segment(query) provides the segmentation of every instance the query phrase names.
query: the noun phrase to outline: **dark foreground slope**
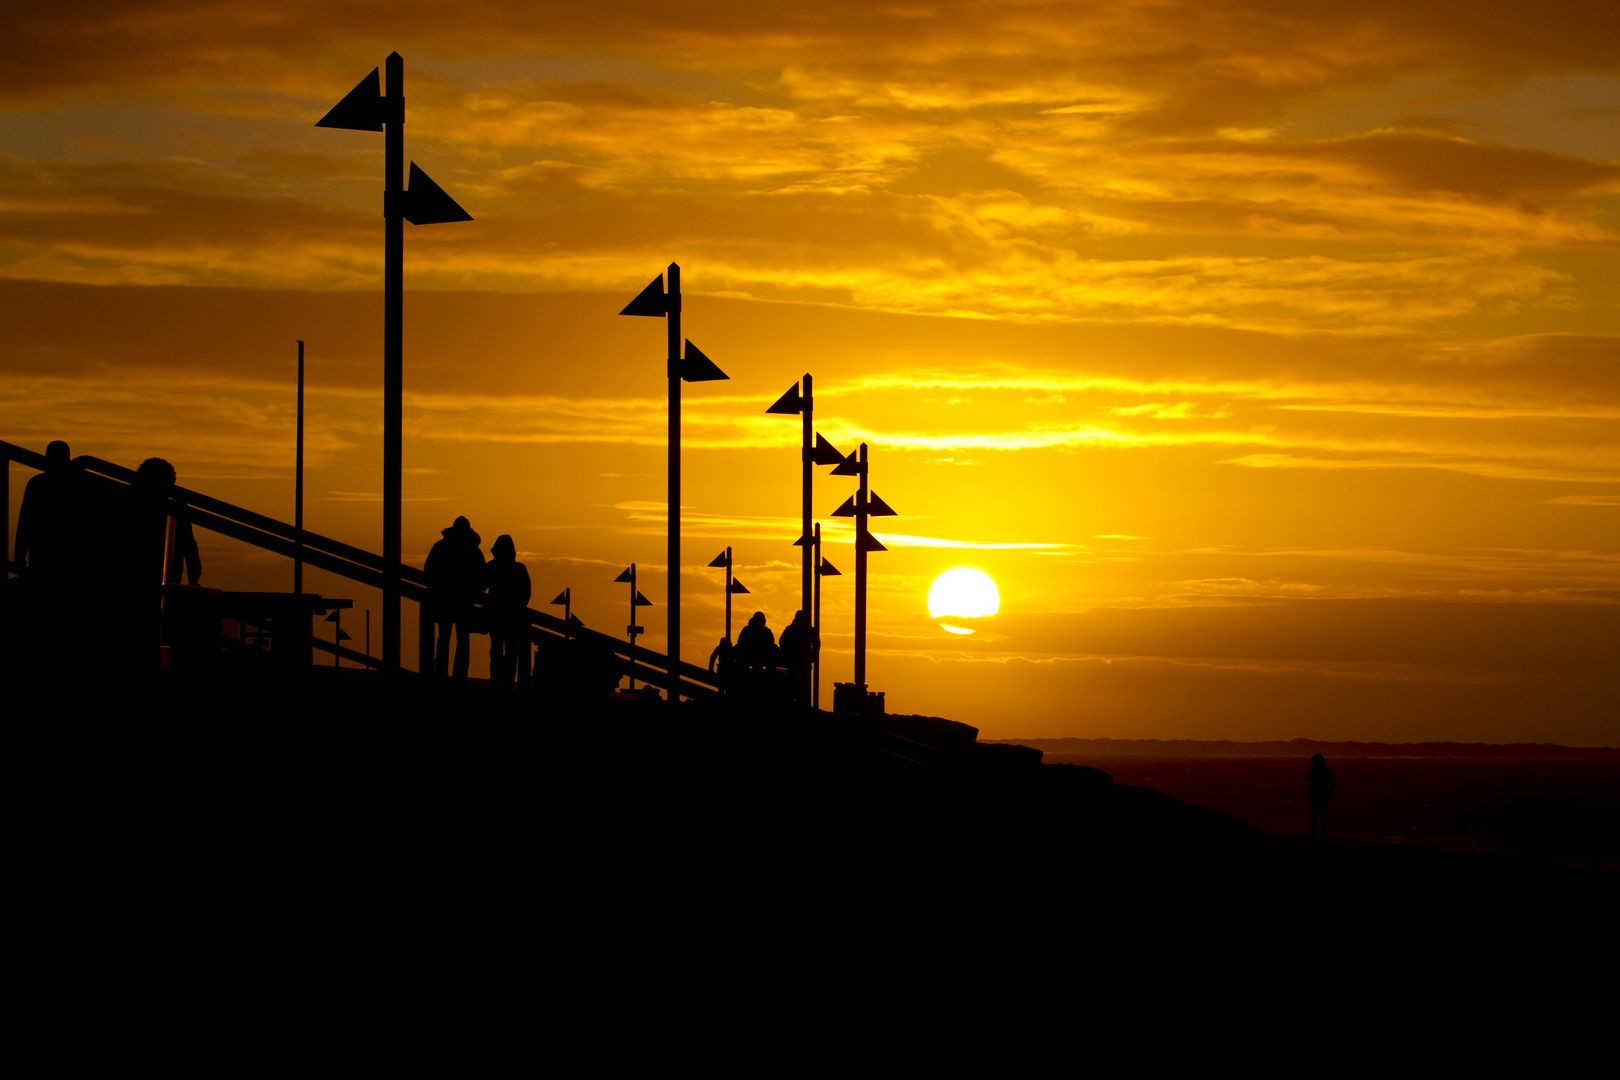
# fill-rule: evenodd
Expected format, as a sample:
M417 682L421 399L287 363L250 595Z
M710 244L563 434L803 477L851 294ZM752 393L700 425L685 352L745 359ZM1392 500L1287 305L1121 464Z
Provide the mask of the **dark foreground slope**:
M563 986L572 1001L655 997L671 1009L711 995L953 996L961 1003L1144 994L1291 993L1303 981L1383 995L1418 981L1449 993L1515 994L1562 985L1613 947L1595 932L1617 899L1612 873L1335 843L1319 851L1275 846L1248 825L1078 765L1043 765L1031 751L975 745L957 725L893 717L887 726L824 714L629 701L538 710L530 700L400 689L318 673L299 682L159 683L137 689L74 688L10 727L19 776L26 908L56 955L42 978L58 993L149 993L152 977L327 1002L366 987L464 987L469 994Z

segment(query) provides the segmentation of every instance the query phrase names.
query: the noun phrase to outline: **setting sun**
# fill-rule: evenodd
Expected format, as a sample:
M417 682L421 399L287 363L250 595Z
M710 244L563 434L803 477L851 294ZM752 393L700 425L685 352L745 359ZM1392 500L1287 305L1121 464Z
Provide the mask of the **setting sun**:
M932 618L952 617L960 619L980 618L996 614L1000 608L1000 596L994 581L984 572L969 568L956 568L941 574L931 586L928 597L929 612ZM941 623L942 628L955 634L972 634L971 629Z

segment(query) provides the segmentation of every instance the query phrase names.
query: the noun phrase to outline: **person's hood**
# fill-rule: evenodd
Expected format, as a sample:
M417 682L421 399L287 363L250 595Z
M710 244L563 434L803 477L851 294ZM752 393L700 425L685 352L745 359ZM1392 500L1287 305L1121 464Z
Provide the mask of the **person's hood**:
M474 546L478 546L481 542L481 538L464 518L458 518L456 522L446 529L441 530L441 534L445 539L460 543L470 543Z

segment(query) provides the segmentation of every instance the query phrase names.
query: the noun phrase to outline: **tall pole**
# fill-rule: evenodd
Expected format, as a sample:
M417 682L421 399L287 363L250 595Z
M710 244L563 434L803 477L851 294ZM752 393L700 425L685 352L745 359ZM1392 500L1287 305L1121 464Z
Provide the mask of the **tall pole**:
M636 621L637 572L636 564L632 563L630 569L630 598L629 607L630 617L628 629L629 645L629 679L628 688L633 693L635 689L636 639L638 632Z
M386 95L384 106L385 152L385 247L384 332L383 563L382 659L385 676L398 676L401 655L400 567L402 556L402 317L403 288L404 160L403 127L405 109L402 56L392 51L385 61Z
M732 639L732 584L733 576L732 550L729 545L726 549L725 613L725 636L728 642Z
M668 442L668 583L667 648L670 680L669 699L672 708L679 700L680 631L681 505L681 411L682 357L680 266L673 262L668 267L668 307L667 311L669 399Z
M305 415L304 404L304 380L305 372L304 341L298 340L295 469L295 550L293 574L293 593L302 593L303 548L304 442Z
M859 490L856 501L856 601L854 638L855 660L854 681L864 693L866 683L867 577L867 553L865 541L867 533L869 480L868 473L868 445L862 442L858 450L859 476Z
M400 670L400 561L402 557L402 348L403 224L407 219L417 225L472 220L470 215L413 163L410 167L412 182L409 192L405 188L403 60L396 51L385 59L386 95L376 68L322 118L315 126L385 133L385 226L383 364L383 574L382 665L385 677L396 677Z
M804 553L802 573L801 608L808 613L812 605L813 580L817 556L810 542L812 527L812 487L815 444L813 426L812 376L806 372L803 378L802 409L803 443L802 454L802 522L801 535L804 539Z
M815 644L811 665L812 675L812 690L811 699L813 708L819 709L820 662L819 657L821 615L821 575L820 570L822 543L821 526L818 521L814 526L813 537L814 559L816 567L814 586L812 621L814 632L813 640Z

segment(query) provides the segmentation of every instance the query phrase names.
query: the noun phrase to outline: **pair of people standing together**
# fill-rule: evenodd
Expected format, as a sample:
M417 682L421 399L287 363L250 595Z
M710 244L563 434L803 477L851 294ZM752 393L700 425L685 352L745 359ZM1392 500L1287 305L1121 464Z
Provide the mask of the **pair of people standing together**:
M481 539L465 517L458 517L431 549L424 567L428 580L432 624L435 632L434 673L442 681L448 674L457 686L466 682L471 633L489 633L491 641L490 678L496 686L528 686L530 678L527 607L532 592L527 566L517 561L515 545L510 535L500 535L493 544L488 562L481 549ZM453 628L456 640L453 672L451 668L450 638ZM480 620L479 601L484 605Z

